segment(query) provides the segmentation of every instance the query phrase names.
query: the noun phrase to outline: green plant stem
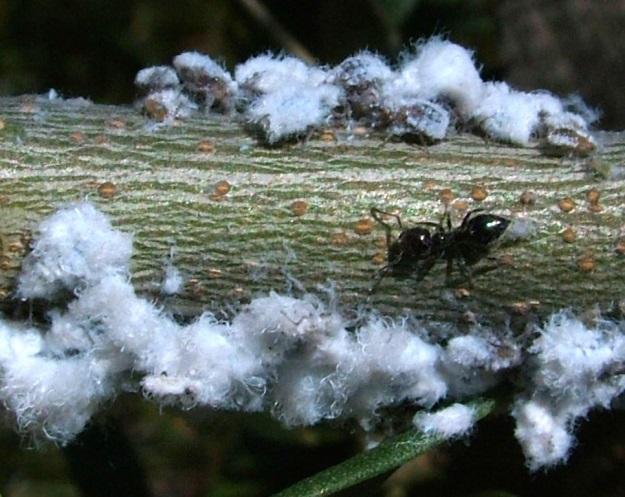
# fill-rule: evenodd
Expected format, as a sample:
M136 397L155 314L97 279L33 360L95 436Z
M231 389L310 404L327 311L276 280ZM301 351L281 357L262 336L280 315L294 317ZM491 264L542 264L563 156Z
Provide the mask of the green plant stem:
M272 497L319 497L331 495L339 491L357 484L396 468L414 458L443 443L446 439L438 434L426 434L418 430L411 430L387 440L370 450L361 453L339 464L322 471L297 483ZM475 421L482 419L493 411L498 403L492 399L478 399L466 404L475 409Z
M186 279L183 290L162 303L172 312L190 319L206 310L218 311L273 290L284 292L295 279L309 292L333 282L342 308L351 309L365 304L395 318L409 313L430 322L463 323L468 319L495 326L511 322L545 317L565 307L581 312L614 304L624 293L625 256L615 250L624 234L622 210L625 179L606 179L592 172L599 169L608 178L619 172L625 160L625 133L604 135L601 149L589 159L546 157L538 147L514 147L463 134L427 147L384 140L384 135L337 130L311 137L307 142L266 149L247 134L235 117L199 114L175 125L156 127L130 106L77 105L26 97L0 99L0 244L0 311L15 312L14 287L25 254L41 220L60 207L86 198L109 216L115 227L133 235L132 280L137 292L158 301L165 259L175 246L175 264ZM446 287L445 266L440 260L423 281L386 277L372 296L369 291L377 272L387 260L384 228L370 217L371 207L398 213L406 227L418 221L437 221L447 207L456 226L469 209L478 207L512 218L528 219L537 229L533 237L492 249L494 270L479 274L472 289ZM591 188L601 195L599 205L589 205L586 195ZM475 186L489 194L479 202L471 196ZM568 244L561 236L566 227L578 233ZM569 196L576 208L564 211L558 204ZM533 193L534 204L519 201L524 192ZM398 224L393 221L393 236L399 236ZM585 271L579 268L584 258L588 259Z

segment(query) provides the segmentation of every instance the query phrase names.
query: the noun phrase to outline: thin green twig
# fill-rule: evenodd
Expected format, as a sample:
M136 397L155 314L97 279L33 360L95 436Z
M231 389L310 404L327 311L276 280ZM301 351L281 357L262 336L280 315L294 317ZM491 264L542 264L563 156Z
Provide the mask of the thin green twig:
M336 492L372 478L401 465L445 441L444 437L434 434L426 434L417 430L411 430L387 440L371 450L359 454L339 464L322 471L297 483L272 497L319 497L332 495ZM496 406L496 402L491 399L478 399L466 404L475 409L476 421L490 414Z

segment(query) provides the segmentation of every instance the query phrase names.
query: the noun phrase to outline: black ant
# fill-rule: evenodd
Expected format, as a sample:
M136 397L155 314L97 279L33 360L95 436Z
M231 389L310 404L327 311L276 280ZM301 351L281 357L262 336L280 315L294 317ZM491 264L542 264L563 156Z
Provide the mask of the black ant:
M387 256L387 264L378 273L378 278L371 291L375 290L383 277L389 274L396 277L408 277L414 275L417 281L421 281L439 260L447 261L446 277L449 283L455 260L463 277L473 286L468 268L488 256L490 247L504 232L510 223L510 219L492 214L482 213L485 209L475 209L468 212L458 227L452 227L449 211L446 212L442 222L419 222L415 227L404 229L399 216L371 207L371 216L383 226L386 232ZM392 240L392 227L381 219L383 215L395 217L401 232L396 239ZM432 233L427 227L435 228Z

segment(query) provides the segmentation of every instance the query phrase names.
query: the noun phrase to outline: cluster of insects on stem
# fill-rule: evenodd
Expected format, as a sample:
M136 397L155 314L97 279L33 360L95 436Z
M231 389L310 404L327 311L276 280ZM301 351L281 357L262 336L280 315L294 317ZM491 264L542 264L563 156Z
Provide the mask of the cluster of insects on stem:
M414 277L416 281L421 281L439 261L446 261L446 283L450 284L455 262L464 279L473 287L472 274L469 268L488 256L493 243L499 239L510 224L510 219L489 213L480 208L469 211L464 217L460 225L456 227L452 226L450 214L448 209L440 222L419 222L409 228L404 228L399 215L383 211L374 207L370 211L373 218L386 230L387 264L378 271L371 292L375 291L384 277L388 275L396 277ZM385 217L394 217L401 232L393 239L392 226L385 221Z

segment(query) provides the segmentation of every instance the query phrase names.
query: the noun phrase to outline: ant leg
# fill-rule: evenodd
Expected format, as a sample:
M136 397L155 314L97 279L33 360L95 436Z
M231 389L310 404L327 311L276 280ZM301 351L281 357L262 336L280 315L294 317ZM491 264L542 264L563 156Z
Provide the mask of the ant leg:
M382 219L381 215L388 215L394 217L397 221L399 228L403 229L400 217L398 215L386 212L374 207L369 210L372 216L378 223L382 225L385 230L386 234L386 239L387 251L392 243L392 230L391 226Z
M450 282L453 271L453 261L454 261L453 257L449 257L448 259L447 257L446 276L446 286L452 286Z
M473 282L472 275L465 262L461 257L457 257L456 259L458 263L458 269L461 275L461 280L452 280L453 266L454 258L447 259L446 286L450 287L454 286L459 283L468 283L469 288L473 288Z
M452 229L451 219L449 207L446 207L445 214L444 214L442 222L440 223L441 225L443 224L441 223L446 221L447 229L449 231L453 230Z
M390 265L386 265L376 272L376 274L374 278L374 283L368 292L371 295L375 293L381 282L384 277L391 271L391 267Z
M468 268L463 258L458 258L458 266L461 274L465 281L469 282L468 283L469 288L473 288L473 281L471 272Z
M385 215L390 216L395 218L398 224L399 228L403 230L403 225L402 227L401 219L399 215L383 211L373 206L370 210L372 216L377 222L390 229L389 225L383 221L380 215Z
M422 281L425 277L430 271L437 262L437 257L430 257L425 259L418 269L416 276L416 281Z
M489 265L484 265L481 267L474 270L472 274L474 276L485 274L494 270L499 269L499 264L493 264Z
M427 226L431 226L437 228L437 230L439 230L441 229L441 225L440 223L430 222L417 222L413 224L416 226L422 225Z

